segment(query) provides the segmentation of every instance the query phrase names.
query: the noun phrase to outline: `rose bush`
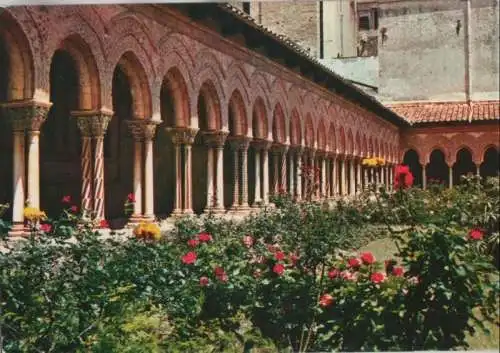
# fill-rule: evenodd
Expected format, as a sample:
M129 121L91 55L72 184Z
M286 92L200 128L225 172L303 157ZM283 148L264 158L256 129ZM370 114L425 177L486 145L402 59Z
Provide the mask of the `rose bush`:
M203 346L208 351L241 352L256 347L273 352L287 349L295 351L372 350L420 350L466 348L465 332L484 329L483 322L494 319L498 270L492 266L490 246L499 226L494 214L499 205L494 196L499 184L470 180L452 190L418 190L411 187L412 179L404 168L400 168L398 187L395 193L373 188L351 202L340 201L329 207L315 202L295 203L288 194L275 195L275 207L236 223L209 215L203 218L186 217L179 220L173 233L162 234L155 223L140 223L126 240L118 235L101 238L95 229L107 227L105 223L84 219L74 211L70 196L62 200L66 208L58 219L35 219L28 240L3 244L5 251L0 252L0 347L7 352L200 352ZM388 259L378 258L369 251L355 251L372 239L383 238L389 234L399 250ZM474 315L479 307L481 318Z

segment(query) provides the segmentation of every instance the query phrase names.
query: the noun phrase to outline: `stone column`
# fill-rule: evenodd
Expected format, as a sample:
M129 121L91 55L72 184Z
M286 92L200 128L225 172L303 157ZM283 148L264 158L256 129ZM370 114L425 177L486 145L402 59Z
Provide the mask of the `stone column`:
M154 207L154 171L153 148L153 139L155 134L156 128L159 122L150 120L144 125L145 163L145 174L145 197L144 214L144 218L152 222L155 218Z
M323 156L321 160L322 166L321 164L322 182L322 198L326 199L328 197L327 188L327 183L326 162L326 158L324 157Z
M280 177L280 181L281 187L286 193L287 187L287 160L287 156L288 146L282 146L281 151L281 165L280 172L281 170Z
M174 208L172 214L177 215L182 214L182 177L181 148L182 146L177 139L173 140L175 157L175 187Z
M476 176L479 177L480 177L480 167L481 163L477 163L475 164L476 168Z
M300 148L296 150L296 173L297 177L296 190L296 200L301 202L302 198L303 179L302 176L302 149Z
M207 148L207 199L206 203L205 212L212 210L214 206L214 199L215 195L214 190L214 149L210 144Z
M331 160L331 197L334 198L337 194L336 190L337 186L337 168L336 164L337 162L336 155L333 155L332 159Z
M240 201L240 169L239 158L240 148L238 140L231 140L230 145L233 155L233 203L230 210L234 211L238 210Z
M269 202L269 165L268 156L269 146L265 146L262 150L262 164L263 172L262 170L263 176L263 202L266 206Z
M426 164L423 164L422 167L422 185L424 190L426 190L427 186L426 169Z
M80 131L82 140L81 159L82 182L81 197L81 207L84 217L89 216L89 212L93 212L93 178L92 155L92 134L91 117L79 116L77 119L77 124Z
M241 182L241 202L240 209L244 211L249 210L248 197L248 150L250 139L245 139L240 145L242 157Z
M349 190L349 195L353 196L356 192L355 191L355 183L356 179L355 172L354 157L351 157L349 161L350 173L349 172L350 177L349 184L350 185Z
M192 188L192 146L194 143L195 138L199 130L197 129L186 129L183 134L184 150L184 203L183 214L193 214L192 201L193 203Z
M255 147L255 183L254 188L255 186L254 192L255 194L254 199L254 203L253 207L258 207L258 204L262 201L261 194L261 174L260 170L261 162L261 153L258 147Z
M40 152L39 144L40 130L42 125L46 119L52 103L43 103L37 102L28 108L27 122L28 134L28 164L27 187L27 198L32 207L40 208Z
M215 202L212 210L215 213L224 213L224 198L223 165L223 150L225 141L228 133L223 131L215 131L204 134L204 136L209 146L212 146L212 150L215 152L213 157L210 157L211 152L209 149L208 168L210 169L207 182L209 183L208 187L209 192L207 197L210 197L210 189L214 184L210 182L213 178L213 164L214 158L216 163L215 174Z
M12 114L11 119L13 131L13 190L12 213L12 226L9 235L14 236L22 236L25 234L24 219L25 187L25 119L23 115Z
M356 192L357 194L361 193L362 189L361 169L361 161L362 160L358 159L356 165Z
M448 171L449 177L448 175L449 181L449 188L450 190L453 186L453 166L451 165L449 166L448 167Z
M142 206L143 196L142 192L143 186L142 176L143 168L142 162L143 156L143 144L144 136L143 127L144 121L137 119L127 121L128 126L131 131L134 141L134 158L133 181L133 191L135 198L134 208L133 213L130 218L130 222L132 225L138 223L142 220L142 214L143 210Z
M289 161L289 171L288 169L289 177L289 192L291 197L294 198L296 194L295 189L295 171L294 154L292 149L289 149L288 157Z
M105 202L104 179L104 138L111 116L104 114L98 114L97 116L93 116L91 121L93 138L95 142L94 149L93 189L94 215L96 221L100 221L105 219Z
M279 185L279 179L280 181L279 174L279 167L280 151L279 147L277 145L273 146L272 145L271 153L272 157L273 169L273 194L277 194L278 193Z

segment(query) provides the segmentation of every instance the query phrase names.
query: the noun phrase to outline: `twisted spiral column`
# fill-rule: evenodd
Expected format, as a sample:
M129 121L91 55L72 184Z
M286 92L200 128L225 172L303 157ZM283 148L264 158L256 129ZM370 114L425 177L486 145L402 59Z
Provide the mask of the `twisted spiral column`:
M92 132L91 117L85 117L81 116L77 118L77 124L81 134L82 143L81 156L82 185L81 194L81 207L84 217L88 217L90 212L93 210L93 177L92 154Z
M94 203L94 207L95 219L98 221L105 219L105 212L104 208L105 204L104 181L104 138L111 116L102 114L92 118L92 133L95 141L94 160Z

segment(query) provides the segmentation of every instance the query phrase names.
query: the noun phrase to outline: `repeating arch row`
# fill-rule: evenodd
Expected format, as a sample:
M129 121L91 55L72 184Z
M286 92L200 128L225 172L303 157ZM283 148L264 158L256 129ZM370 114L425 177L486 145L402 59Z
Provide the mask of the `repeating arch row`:
M140 14L131 13L120 6L111 6L104 14L90 7L69 6L62 9L49 8L45 13L30 7L17 7L4 11L1 16L1 33L7 43L18 79L11 84L9 100L34 99L49 101L50 83L50 63L55 52L59 49L67 50L75 60L81 78L79 104L81 110L112 110L111 83L115 67L120 64L131 79L135 118L161 120L161 90L166 81L176 95L177 114L171 121L173 125L198 127L197 104L200 91L206 90L216 103L218 120L209 123L211 128L229 130L230 108L237 112L237 134L251 136L256 134L255 124L259 126L258 137L284 144L299 145L340 154L363 156L377 155L392 161L396 159L399 140L397 130L388 130L385 122L369 118L369 114L361 109L336 97L325 98L316 93L313 86L307 90L239 60L234 59L187 36L164 26L161 36L148 26Z

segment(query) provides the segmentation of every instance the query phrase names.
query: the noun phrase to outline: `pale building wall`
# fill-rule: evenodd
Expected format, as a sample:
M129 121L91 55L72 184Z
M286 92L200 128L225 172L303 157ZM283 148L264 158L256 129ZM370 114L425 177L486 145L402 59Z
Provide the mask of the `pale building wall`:
M324 59L335 58L340 54L340 57L352 57L357 55L356 45L357 43L357 24L354 6L351 4L351 0L339 0L335 1L323 1L324 27Z

